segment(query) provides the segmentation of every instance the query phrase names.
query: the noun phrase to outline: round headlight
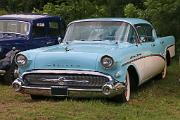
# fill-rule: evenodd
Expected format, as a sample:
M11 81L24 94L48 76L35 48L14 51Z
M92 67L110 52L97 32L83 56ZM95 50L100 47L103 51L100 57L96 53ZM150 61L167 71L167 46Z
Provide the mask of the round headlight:
M114 61L112 57L105 55L107 56L103 56L101 59L101 64L106 68L110 68L114 65Z
M16 63L18 66L22 66L26 64L27 63L27 59L26 56L25 56L21 54L20 54L16 56Z

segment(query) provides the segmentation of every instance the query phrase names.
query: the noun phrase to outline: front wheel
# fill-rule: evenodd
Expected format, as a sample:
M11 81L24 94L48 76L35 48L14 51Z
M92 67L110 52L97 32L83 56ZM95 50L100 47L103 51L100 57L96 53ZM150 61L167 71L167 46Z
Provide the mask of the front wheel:
M165 79L165 78L167 74L167 61L165 61L165 63L163 71L159 74L157 75L158 79Z
M123 91L124 92L119 95L114 97L113 100L119 102L119 101L124 102L128 102L130 99L131 90L130 87L130 79L129 72L127 72L126 75L125 88L125 90Z
M128 71L126 75L126 79L125 86L126 86L125 90L121 95L122 102L128 102L130 99L131 90L130 89L130 77Z

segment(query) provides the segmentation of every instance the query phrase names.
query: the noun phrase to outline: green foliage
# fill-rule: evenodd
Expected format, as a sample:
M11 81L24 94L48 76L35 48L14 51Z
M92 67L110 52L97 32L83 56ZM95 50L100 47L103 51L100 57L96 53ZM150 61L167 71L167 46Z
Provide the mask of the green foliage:
M50 2L44 6L43 10L35 9L34 8L33 12L38 13L46 13L54 15L60 15L64 17L65 20L69 22L70 21L78 19L94 17L122 17L124 16L124 12L123 10L125 5L132 2L133 3L139 7L141 7L141 0L135 0L137 1L131 0L56 0L53 2L51 2L48 0Z
M135 6L131 3L125 6L127 7L124 8L125 16L126 16L134 18L139 17L138 12L139 12L137 8L135 7L137 6Z
M7 11L3 10L0 9L0 15L8 14L7 13Z
M38 10L39 9L34 9L33 12L36 13L46 13L52 15L58 15L63 17L66 21L67 22L71 22L73 20L85 18L90 18L106 16L107 15L105 11L105 7L103 6L97 6L97 5L90 2L90 1L83 0L81 1L77 0L73 0L71 1L65 2L59 5L55 5L51 3L49 3L44 6L42 11Z
M13 13L31 13L32 11L35 13L46 13L52 15L59 15L63 17L66 21L68 23L72 21L72 20L88 18L101 17L127 17L142 18L147 20L151 22L155 27L158 32L159 35L163 36L168 35L172 35L176 36L176 38L180 39L180 33L179 35L180 27L180 0L0 0L0 14Z
M137 17L146 19L152 22L155 27L157 30L159 35L174 35L178 38L180 38L180 33L179 35L180 27L180 1L174 0L146 0L144 3L144 8L146 9L138 9L135 5L131 4L128 4L125 8L124 10L126 17Z

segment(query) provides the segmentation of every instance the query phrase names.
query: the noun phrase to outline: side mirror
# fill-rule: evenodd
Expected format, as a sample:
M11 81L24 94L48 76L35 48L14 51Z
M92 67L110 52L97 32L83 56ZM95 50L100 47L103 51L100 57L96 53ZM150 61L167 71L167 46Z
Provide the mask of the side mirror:
M62 39L59 35L58 40L59 45L62 41Z

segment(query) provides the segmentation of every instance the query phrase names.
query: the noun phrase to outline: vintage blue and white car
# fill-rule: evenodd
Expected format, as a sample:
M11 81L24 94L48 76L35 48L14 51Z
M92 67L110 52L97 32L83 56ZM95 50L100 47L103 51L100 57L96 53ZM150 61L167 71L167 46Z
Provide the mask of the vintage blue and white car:
M92 95L97 94L116 98L116 100L129 101L131 91L137 88L137 87L151 78L157 75L165 79L167 66L170 64L170 60L175 54L175 40L173 36L163 37L161 38L157 37L156 32L152 25L145 20L132 18L98 18L96 19L88 19L71 22L68 26L65 37L62 43L58 45L36 49L19 53L16 57L15 61L19 67L19 77L12 84L15 90L22 93L30 94L32 99L36 99L40 96L59 96L82 95L86 92L92 92Z

